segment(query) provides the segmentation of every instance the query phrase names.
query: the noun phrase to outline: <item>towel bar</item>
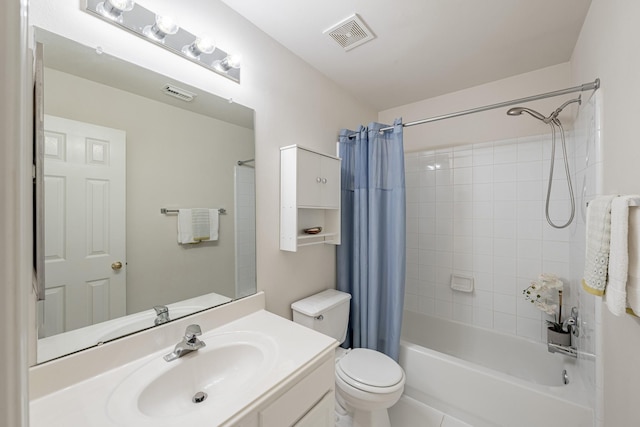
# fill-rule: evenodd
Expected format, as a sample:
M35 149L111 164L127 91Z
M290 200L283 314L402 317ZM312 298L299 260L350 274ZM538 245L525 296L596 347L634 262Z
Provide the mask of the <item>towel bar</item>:
M173 209L161 208L160 211L161 214L176 214L180 211L177 209ZM219 208L218 210L219 214L226 214L226 209L224 208Z

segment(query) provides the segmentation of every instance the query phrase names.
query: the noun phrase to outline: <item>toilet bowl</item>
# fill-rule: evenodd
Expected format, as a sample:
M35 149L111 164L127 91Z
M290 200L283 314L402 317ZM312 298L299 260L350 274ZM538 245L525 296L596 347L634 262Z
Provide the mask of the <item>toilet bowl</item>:
M395 404L403 393L405 381L404 371L394 360L382 353L371 349L357 348L350 350L340 348L336 350L335 378L336 384L336 415L339 420L336 425L342 427L350 426L357 427L390 427L387 409ZM350 294L331 289L293 303L293 321L333 337L341 343L345 340L348 322Z
M387 356L374 350L358 348L346 352L344 356L337 358L335 375L336 383L336 396L337 402L352 418L352 427L390 427L387 409L395 404L403 393L405 381L404 371L397 363Z

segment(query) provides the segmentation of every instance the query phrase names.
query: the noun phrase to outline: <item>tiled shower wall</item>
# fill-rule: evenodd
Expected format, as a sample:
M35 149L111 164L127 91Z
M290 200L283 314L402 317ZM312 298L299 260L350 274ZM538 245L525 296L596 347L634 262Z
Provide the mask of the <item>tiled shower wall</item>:
M557 230L547 224L544 209L551 155L551 135L549 131L538 136L460 146L444 149L407 153L405 159L407 196L407 271L405 309L492 329L542 342L546 340L546 316L523 298L522 291L541 273L555 273L565 281L564 306L567 311L577 302L583 250L577 242L584 241L583 198L585 194L584 188L595 188L595 168L586 168L585 142L576 143L571 132L567 132L567 145L576 201L577 219L568 228ZM554 222L562 224L568 219L570 205L559 134L555 156L554 180L551 198L551 217ZM475 288L471 293L453 291L449 286L453 273L473 277ZM572 247L580 252L580 256L572 257Z

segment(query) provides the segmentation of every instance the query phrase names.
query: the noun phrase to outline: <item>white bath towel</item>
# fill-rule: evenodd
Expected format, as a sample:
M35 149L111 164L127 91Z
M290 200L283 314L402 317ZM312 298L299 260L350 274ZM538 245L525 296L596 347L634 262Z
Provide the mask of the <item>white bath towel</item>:
M610 245L611 223L611 203L615 195L597 197L590 202L587 209L586 228L586 245L585 268L582 284L585 291L592 294L600 296L604 294L607 281Z
M628 264L628 274L626 288L627 311L637 316L640 315L640 224L640 207L629 209L628 248L629 263ZM635 204L630 201L630 206L637 206L640 197L636 196L638 199L634 200Z
M606 287L605 300L610 311L615 315L620 316L626 312L627 302L627 284L629 272L629 245L628 245L630 226L629 209L629 202L635 200L636 196L621 196L613 199L611 206L611 230L609 264L608 273L608 281Z
M177 225L178 233L178 244L192 244L207 241L214 241L218 240L219 234L219 209L196 208L194 209L179 209Z

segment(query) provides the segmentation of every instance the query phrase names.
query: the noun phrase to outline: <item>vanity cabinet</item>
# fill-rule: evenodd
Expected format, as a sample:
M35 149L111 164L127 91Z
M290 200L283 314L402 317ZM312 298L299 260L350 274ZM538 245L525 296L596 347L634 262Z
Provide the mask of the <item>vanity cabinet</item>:
M334 423L334 409L335 405L334 384L334 359L330 353L322 363L310 372L301 374L275 392L256 410L245 416L241 421L231 423L236 427L332 427Z
M299 247L318 244L340 244L340 158L316 152L296 145L281 147L281 154L280 199L281 203L280 224L280 250L296 252ZM317 234L306 234L303 230L313 227L322 227L322 231Z

